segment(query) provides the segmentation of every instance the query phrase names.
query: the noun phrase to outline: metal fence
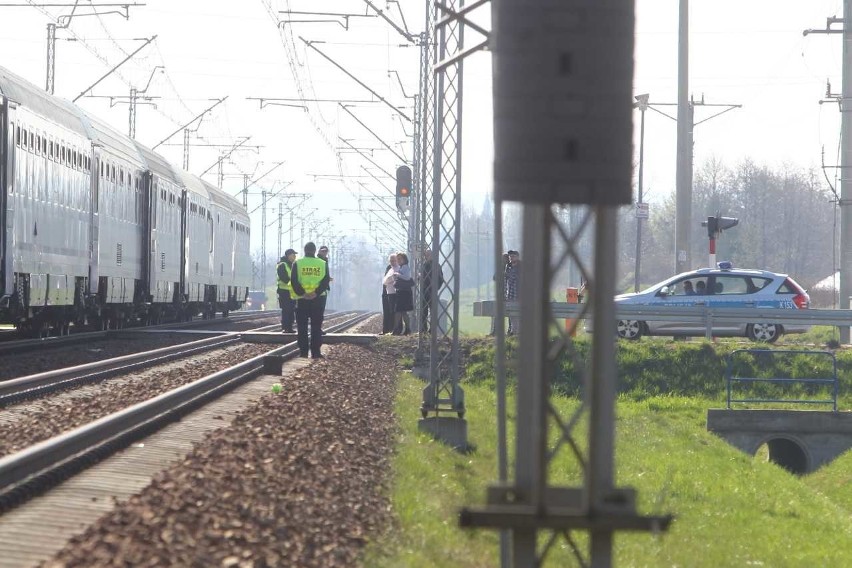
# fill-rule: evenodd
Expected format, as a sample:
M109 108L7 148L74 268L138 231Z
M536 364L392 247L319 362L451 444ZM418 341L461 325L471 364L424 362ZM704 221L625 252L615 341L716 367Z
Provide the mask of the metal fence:
M835 412L837 411L838 379L836 358L833 353L822 351L789 350L742 349L731 352L728 357L726 376L727 400L727 408L731 409L733 403L783 403L808 405L831 404ZM825 357L829 358L831 362L831 376L823 378L805 377L794 378L784 377L744 377L736 376L734 370L735 360L744 354L775 359L785 355L801 355L818 358ZM775 397L771 398L754 396L750 398L734 398L733 391L734 386L738 384L754 385L758 383L780 385L796 385L831 386L831 397L826 399L816 398L783 398Z

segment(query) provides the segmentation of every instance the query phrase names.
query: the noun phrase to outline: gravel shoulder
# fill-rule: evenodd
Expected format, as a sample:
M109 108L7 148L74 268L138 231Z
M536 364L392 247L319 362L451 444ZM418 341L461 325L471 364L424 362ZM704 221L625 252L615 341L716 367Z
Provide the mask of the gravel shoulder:
M282 377L283 392L263 396L258 403L239 413L230 425L213 432L180 463L156 476L150 485L68 543L46 566L347 566L356 565L365 542L390 523L388 488L395 430L393 408L397 370L396 359L375 349L340 344L328 350L326 359L315 361L291 376Z

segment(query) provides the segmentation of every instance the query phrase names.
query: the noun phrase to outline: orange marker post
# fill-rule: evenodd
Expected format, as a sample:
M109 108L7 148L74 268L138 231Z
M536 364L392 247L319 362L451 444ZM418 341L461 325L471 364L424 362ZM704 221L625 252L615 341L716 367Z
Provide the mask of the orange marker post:
M571 304L575 304L579 303L579 289L577 288L570 287L566 289L566 299L567 303ZM575 320L570 318L566 318L565 322L566 330L570 335L572 337L576 335L576 328L572 329L572 327L574 324Z

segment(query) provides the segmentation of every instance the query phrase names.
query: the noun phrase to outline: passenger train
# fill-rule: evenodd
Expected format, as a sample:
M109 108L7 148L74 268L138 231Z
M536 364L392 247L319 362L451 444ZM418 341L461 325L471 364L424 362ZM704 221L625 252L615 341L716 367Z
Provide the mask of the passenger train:
M95 324L103 330L132 323L154 323L169 319L183 320L238 309L245 302L251 280L249 215L237 200L201 179L170 165L165 159L67 101L48 94L0 66L0 290L0 322L30 331L67 333L71 325Z

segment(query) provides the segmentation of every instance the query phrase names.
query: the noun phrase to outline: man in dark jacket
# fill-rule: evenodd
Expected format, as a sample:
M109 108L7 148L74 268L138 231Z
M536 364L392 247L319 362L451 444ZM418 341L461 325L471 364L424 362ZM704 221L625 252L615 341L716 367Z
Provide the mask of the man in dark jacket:
M292 296L291 277L291 269L296 257L296 251L292 249L287 249L277 265L277 292L282 313L281 318L282 333L294 333L293 324L294 326L296 303Z

